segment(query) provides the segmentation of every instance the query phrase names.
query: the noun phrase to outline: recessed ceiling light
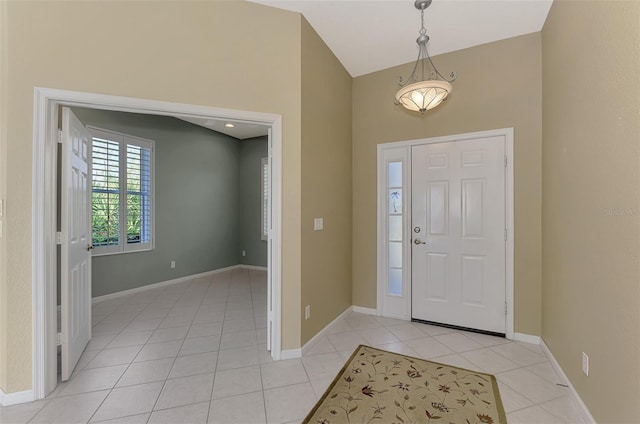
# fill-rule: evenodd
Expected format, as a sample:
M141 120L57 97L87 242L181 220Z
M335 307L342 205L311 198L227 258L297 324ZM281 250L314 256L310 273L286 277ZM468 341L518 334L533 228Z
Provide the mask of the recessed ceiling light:
M223 125L227 128L234 128L234 124L230 123L225 123L225 125Z

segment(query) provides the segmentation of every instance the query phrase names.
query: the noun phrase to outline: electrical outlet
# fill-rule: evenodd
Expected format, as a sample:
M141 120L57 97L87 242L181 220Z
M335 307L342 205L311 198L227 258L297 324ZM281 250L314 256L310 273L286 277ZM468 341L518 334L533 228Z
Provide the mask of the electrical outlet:
M246 250L242 250L242 256L245 257L246 257Z
M314 218L314 231L319 231L323 230L323 218Z
M583 373L587 376L589 375L589 356L585 353L583 351L582 356L582 369Z
M176 263L175 261L171 261L170 264L170 268L173 269L176 267Z
M310 318L311 314L310 305L306 305L305 308L305 320L311 319Z

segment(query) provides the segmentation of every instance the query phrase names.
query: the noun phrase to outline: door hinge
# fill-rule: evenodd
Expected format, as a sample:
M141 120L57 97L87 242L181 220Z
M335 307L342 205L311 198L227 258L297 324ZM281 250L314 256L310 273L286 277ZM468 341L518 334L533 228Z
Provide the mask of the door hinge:
M61 346L62 344L62 334L63 333L59 332L57 334L57 341L56 339L57 346Z
M504 165L505 169L507 167L508 159L506 155L504 157Z
M507 315L508 307L506 301L504 304L504 312L505 316Z
M58 130L57 137L57 142L61 144L63 140L62 141L63 137L63 133L62 130Z
M506 228L504 231L504 241L507 241L508 239L508 231Z
M56 245L61 245L62 243L62 232L56 232Z

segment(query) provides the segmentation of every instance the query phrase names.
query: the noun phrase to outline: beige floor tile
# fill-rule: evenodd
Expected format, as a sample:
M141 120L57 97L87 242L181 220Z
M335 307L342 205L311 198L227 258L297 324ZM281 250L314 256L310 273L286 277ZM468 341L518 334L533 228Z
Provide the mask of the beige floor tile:
M217 370L222 370L242 367L259 364L259 356L257 346L249 346L241 348L226 350L222 350L218 352Z
M300 420L304 418L316 402L316 398L312 387L310 383L304 383L295 385L277 388L264 391L264 395L267 419L268 424L281 423L285 423L291 421Z
M563 422L566 423L581 424L588 423L583 414L576 401L572 396L568 395L539 405L546 411L552 414Z
M513 412L522 409L526 408L533 405L533 402L516 392L512 389L499 381L498 382L499 390L505 411L507 413Z
M49 400L41 400L43 401L38 401L15 405L10 406L0 407L0 423L15 424L25 424L32 418L44 407L48 404Z
M234 349L247 346L254 346L258 344L256 330L249 330L247 331L242 331L225 334L222 335L220 345L220 350Z
M434 339L446 346L453 351L457 353L478 349L484 347L458 331L453 333L451 333L435 336L433 336Z
M569 392L568 388L559 387L547 381L527 370L522 368L495 375L499 380L523 396L530 400L535 404L541 403L567 395Z
M168 376L174 361L173 357L172 358L164 359L132 363L117 383L117 387L129 386L159 381L164 381Z
M217 323L205 323L193 324L190 329L187 335L187 338L201 337L208 336L219 336L222 332L223 323L219 322Z
M469 361L459 354L453 354L432 358L429 360L431 361L453 366L465 369L481 371L478 367Z
M175 378L207 373L211 373L215 371L218 352L208 352L203 353L185 356L180 356L174 360L175 362L168 378Z
M211 398L214 374L212 373L167 380L156 405L155 409L158 410L198 403L211 400Z
M408 340L413 339L424 338L427 334L414 325L407 323L404 324L391 326L387 328L390 332L396 336L399 340Z
M35 416L30 422L36 424L44 423L51 424L59 424L81 423L88 422L91 417L108 395L109 390L101 391L57 398L50 401Z
M335 376L345 364L345 360L336 352L330 352L332 353L318 354L319 355L306 356L302 358L302 362L310 380L314 380L325 379L331 376L335 377Z
M289 360L283 360L261 365L262 380L264 389L268 389L306 382L310 381L301 360L299 359L291 359Z
M113 388L121 377L127 368L129 364L114 366L104 367L82 370L71 379L60 392L58 396L65 396L102 390Z
M427 359L453 354L453 351L441 343L436 340L432 337L426 337L426 338L407 340L405 343L415 351L422 358Z
M328 353L336 351L332 344L328 341L330 340L326 337L322 337L316 341L303 355L305 356L309 356L317 354Z
M116 388L111 391L93 417L93 420L100 421L140 414L152 411L153 407L157 400L163 386L163 382L155 382L140 385Z
M563 421L562 421L553 415L547 412L539 406L534 406L507 414L507 420L509 424L563 424Z
M137 318L131 322L124 330L126 332L141 331L152 330L150 331L156 330L162 321L162 318L152 319L139 319Z
M218 351L220 342L220 338L217 334L212 336L210 336L191 338L187 338L184 342L179 352L179 356L192 355L194 354Z
M410 347L405 343L400 341L395 343L385 344L374 345L374 347L391 352L414 357L419 357L418 353L416 352Z
M365 329L360 331L360 333L365 339L367 343L371 346L379 344L387 344L401 341L387 329L383 327L379 328Z
M102 350L118 335L114 334L107 334L109 335L96 336L92 337L85 349L85 351Z
M97 421L91 421L91 423L110 424L147 424L149 418L151 414L149 413L142 414L112 419L113 420Z
M116 337L105 347L109 349L122 347L144 345L152 335L153 331L137 331L127 332L125 331L116 336Z
M182 340L175 341L171 341L158 343L150 343L142 347L134 362L162 359L176 357L182 345Z
M545 355L541 352L535 352L525 347L520 343L513 342L511 343L490 347L490 349L521 366L528 366L544 362L547 360Z
M263 390L260 368L258 365L254 366L218 371L215 375L213 390L213 399L218 399Z
M514 369L519 368L519 365L489 349L485 348L461 353L461 356L468 360L479 368L478 369L485 372L494 374Z
M367 344L366 340L360 333L355 331L344 333L332 334L327 337L331 343L337 351L352 351L356 349L360 344Z
M133 360L140 351L143 346L134 346L130 347L126 347L111 349L106 349L99 352L95 357L85 368L87 369L99 367L127 364L133 361Z
M252 393L220 399L214 399L211 403L209 415L209 424L262 424L266 423L264 400L262 392Z
M181 326L183 327L162 328L155 330L148 343L157 343L169 341L181 340L185 338L189 330L189 326Z
M175 424L179 423L198 424L207 424L207 419L208 417L210 402L197 403L199 404L190 405L163 410L155 411L151 414L148 424Z

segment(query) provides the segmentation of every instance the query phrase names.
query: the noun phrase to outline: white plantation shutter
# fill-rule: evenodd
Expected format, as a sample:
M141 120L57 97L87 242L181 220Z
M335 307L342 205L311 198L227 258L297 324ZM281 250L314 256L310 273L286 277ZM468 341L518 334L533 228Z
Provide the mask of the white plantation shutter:
M92 240L95 255L153 249L153 141L95 128L89 127L92 137L91 161L92 189Z
M269 211L268 208L269 202L268 198L269 190L269 173L268 158L261 158L262 176L262 190L261 194L262 215L261 213L262 221L262 229L261 240L268 240L268 215Z
M151 242L151 209L150 205L151 195L150 191L151 187L150 179L151 173L151 149L132 144L127 144L126 160L127 168L127 239L127 244L146 243Z
M101 214L106 218L92 227L92 243L95 248L103 246L117 246L120 242L120 233L119 218L120 204L119 200L120 192L120 160L119 143L106 139L94 137L92 144L91 180L92 184L92 215Z

